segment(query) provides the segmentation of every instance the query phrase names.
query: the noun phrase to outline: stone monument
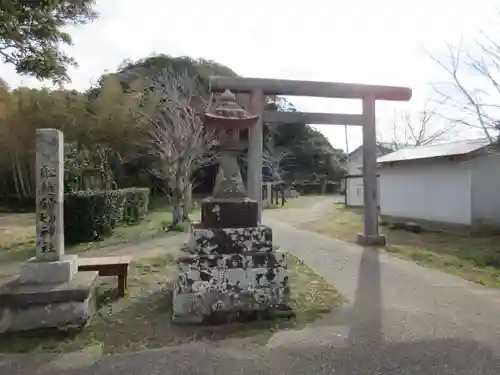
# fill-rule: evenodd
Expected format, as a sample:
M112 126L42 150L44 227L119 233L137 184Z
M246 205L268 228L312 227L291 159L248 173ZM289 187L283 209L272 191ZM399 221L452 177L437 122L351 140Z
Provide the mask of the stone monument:
M22 331L38 328L63 328L84 326L95 310L95 284L97 272L78 272L77 255L64 255L64 144L62 131L54 129L36 129L36 256L27 261L22 267L18 278L0 287L0 332Z
M213 111L205 113L204 126L217 130L220 147L219 169L212 197L202 200L202 213L201 222L192 225L189 242L181 249L184 253L179 260L179 271L173 291L173 322L201 323L216 313L227 314L270 310L291 313L288 303L289 290L286 261L284 255L276 253L273 247L271 228L258 223L258 202L247 197L236 157L245 148L239 141L239 131L254 125L258 117L250 114L238 106L232 93L227 91L222 94Z

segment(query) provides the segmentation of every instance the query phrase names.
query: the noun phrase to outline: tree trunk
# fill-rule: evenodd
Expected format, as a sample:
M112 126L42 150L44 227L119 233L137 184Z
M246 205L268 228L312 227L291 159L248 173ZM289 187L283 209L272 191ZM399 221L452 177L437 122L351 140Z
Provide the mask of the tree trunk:
M19 160L19 156L16 152L14 164L15 174L15 178L17 179L18 193L19 193L21 197L26 197L27 195L23 173L22 167L20 162Z
M183 220L189 220L189 214L191 213L192 209L192 183L188 181L184 184L184 195L183 199L184 203L183 205L184 209L184 215Z
M31 162L26 165L27 183L29 194L30 197L36 195L34 185L35 187L36 182L34 179L35 174L34 173L34 166L32 162Z
M12 179L14 184L15 192L16 196L20 197L20 192L17 175L16 171L17 172L14 162L12 162L11 173L12 171Z
M171 193L171 200L170 198L172 213L172 222L170 228L174 227L181 223L184 219L185 215L184 210L184 202L183 198L184 186L183 181L181 177L175 177L174 187L170 189Z
M34 195L33 193L31 180L30 171L30 165L24 162L19 162L19 170L20 178L22 182L22 187L24 196L27 197Z
M176 226L182 222L182 211L180 203L177 195L176 197L175 192L171 200L172 206L171 211L172 209L172 222L170 226L170 228L176 227Z

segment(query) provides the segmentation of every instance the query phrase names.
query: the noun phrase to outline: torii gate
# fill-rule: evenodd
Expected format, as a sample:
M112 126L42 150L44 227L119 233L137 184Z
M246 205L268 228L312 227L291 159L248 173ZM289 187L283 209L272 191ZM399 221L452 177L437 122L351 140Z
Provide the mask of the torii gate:
M412 94L411 89L405 87L381 86L341 83L254 78L210 76L210 92L222 92L227 89L235 93L243 93L250 94L248 109L251 113L260 114L259 121L249 130L249 139L247 188L249 197L259 202L259 219L262 211L262 136L263 122L270 123L293 123L347 125L363 126L363 174L364 196L364 232L358 234L357 241L361 246L385 246L385 237L379 234L378 219L376 157L377 159L375 100L410 101ZM276 112L264 111L264 100L266 95L295 96L303 96L333 98L362 99L362 114L315 113L293 112Z

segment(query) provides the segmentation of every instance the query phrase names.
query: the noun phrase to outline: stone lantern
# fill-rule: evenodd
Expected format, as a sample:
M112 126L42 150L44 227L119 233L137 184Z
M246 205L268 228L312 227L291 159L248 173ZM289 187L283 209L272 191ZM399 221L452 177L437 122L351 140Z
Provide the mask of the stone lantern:
M236 103L235 96L227 89L220 97L219 101L212 112L207 112L204 117L204 127L215 129L219 143L220 156L219 161L219 168L212 196L204 201L202 205L202 224L208 227L221 227L256 226L258 218L258 205L256 201L248 198L246 193L237 159L238 154L244 151L244 146L239 140L239 134L241 130L249 128L257 122L258 116L249 114Z
M238 154L244 150L244 146L239 140L239 132L250 127L256 123L258 117L247 112L236 103L235 97L229 90L221 94L213 109L204 115L204 126L217 132L219 143L219 168L212 196L202 201L202 213L201 222L192 225L189 242L182 248L183 254L179 259L179 270L173 292L173 322L202 322L216 314L231 314L245 312L265 311L270 309L289 312L288 301L289 292L287 270L284 254L275 252L272 241L272 229L258 223L258 202L247 197L237 160Z

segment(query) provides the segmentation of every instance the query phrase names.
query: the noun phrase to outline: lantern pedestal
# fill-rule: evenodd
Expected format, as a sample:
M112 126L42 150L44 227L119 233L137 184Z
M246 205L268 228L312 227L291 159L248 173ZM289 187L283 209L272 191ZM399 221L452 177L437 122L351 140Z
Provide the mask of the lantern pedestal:
M207 223L221 223L227 220L236 212L237 202L209 200L202 203L202 210L209 211L218 206L221 220L203 221L192 226L189 241L182 250L184 254L179 258L179 272L173 295L173 322L200 323L208 321L215 316L271 310L291 311L288 307L289 290L286 259L284 254L276 252L273 247L271 228L263 225L257 225L256 219L250 226L208 226ZM243 207L248 207L249 201L240 202ZM232 216L239 221L240 216Z
M202 221L192 225L189 240L182 250L183 254L178 261L179 272L175 285L173 297L173 322L202 323L216 316L271 310L278 310L286 313L291 311L288 307L289 290L286 259L284 253L277 253L273 247L272 228L258 224L258 207L257 202L246 197L240 198L219 198L211 197L202 202Z

